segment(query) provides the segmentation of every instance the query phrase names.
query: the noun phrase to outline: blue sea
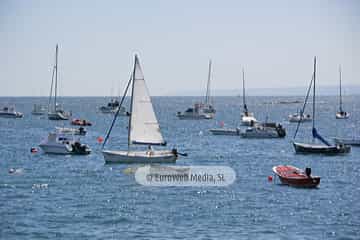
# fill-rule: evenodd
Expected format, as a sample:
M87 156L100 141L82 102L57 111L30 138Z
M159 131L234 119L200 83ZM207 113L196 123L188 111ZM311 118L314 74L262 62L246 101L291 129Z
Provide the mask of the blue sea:
M0 119L0 239L217 239L360 239L360 147L353 147L350 154L338 156L310 155L296 155L291 142L297 124L287 122L288 114L295 113L301 104L280 104L279 101L298 100L302 101L303 97L247 97L248 106L258 119L279 122L287 129L286 139L242 139L236 136L212 136L208 130L224 122L226 127L237 127L240 117L241 97L215 97L214 102L217 112L215 119L202 121L178 120L175 115L177 111L183 111L201 97L152 97L153 103L164 137L168 143L168 148L176 147L179 151L188 153L188 157L180 157L175 165L220 166L230 166L236 173L236 180L232 185L224 187L151 187L138 184L129 168L137 167L132 165L105 164L97 138L105 135L113 116L98 113L97 109L110 99L99 97L67 97L60 99L65 109L72 111L73 117L84 118L92 122L93 126L87 128L89 133L81 140L92 148L92 154L85 156L70 156L48 155L41 152L31 154L30 149L37 146L55 126L69 126L69 121L50 121L43 117L30 115L34 103L47 104L47 98L19 97L1 97L0 105L15 104L17 110L24 113L23 119ZM344 100L344 109L352 114L348 120L336 120L335 116L338 106L338 97L318 97L316 123L319 133L329 139L336 136L351 137L360 135L360 105L359 96L347 96ZM290 164L300 168L311 167L313 174L321 176L320 186L316 189L301 189L280 185L278 180L268 182L268 176L273 175L272 167L281 164ZM119 117L107 145L110 149L127 149L127 117ZM303 123L299 131L298 140L310 141L311 123ZM8 173L11 168L17 169L15 173ZM307 109L311 114L311 104Z

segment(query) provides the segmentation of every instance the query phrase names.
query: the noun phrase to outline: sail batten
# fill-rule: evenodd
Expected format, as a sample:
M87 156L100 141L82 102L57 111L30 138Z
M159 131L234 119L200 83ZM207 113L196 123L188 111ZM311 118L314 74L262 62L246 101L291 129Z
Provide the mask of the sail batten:
M131 109L129 135L129 144L161 145L165 145L166 144L160 131L160 127L155 114L149 93L148 89L145 82L143 73L137 56L135 56L135 62L134 66L132 98Z

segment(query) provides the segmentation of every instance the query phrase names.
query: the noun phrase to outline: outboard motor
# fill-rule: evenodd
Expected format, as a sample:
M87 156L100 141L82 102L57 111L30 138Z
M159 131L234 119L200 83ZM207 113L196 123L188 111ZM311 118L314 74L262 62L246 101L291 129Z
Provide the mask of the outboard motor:
M305 173L310 179L311 175L311 168L306 167L305 169Z
M278 134L278 136L282 138L286 136L286 131L279 123L278 126L277 125L276 130Z

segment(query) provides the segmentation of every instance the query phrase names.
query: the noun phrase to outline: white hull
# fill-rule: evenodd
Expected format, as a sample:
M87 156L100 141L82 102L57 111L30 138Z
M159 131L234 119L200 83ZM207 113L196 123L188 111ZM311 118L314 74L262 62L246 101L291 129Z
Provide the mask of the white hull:
M346 112L342 114L339 112L337 113L336 114L336 119L348 119L350 115L350 114Z
M136 163L141 163L145 164L152 163L175 163L177 158L177 157L173 152L169 150L159 151L119 151L104 150L102 152L106 163L129 163L127 164Z
M5 112L0 112L0 117L5 118L22 118L23 116L23 114L18 112L11 113Z
M69 118L68 114L64 114L60 112L56 112L54 113L48 113L48 119L51 120L68 120Z
M242 116L241 120L241 124L244 126L252 126L253 124L257 122L256 118L255 118L252 116Z
M58 145L49 144L43 143L45 144L40 144L39 146L45 153L58 154L68 154L72 153L72 147L68 145L64 144L56 144Z
M311 119L310 115L304 115L301 117L300 115L296 114L290 114L288 117L289 122L308 122L312 121L312 117Z

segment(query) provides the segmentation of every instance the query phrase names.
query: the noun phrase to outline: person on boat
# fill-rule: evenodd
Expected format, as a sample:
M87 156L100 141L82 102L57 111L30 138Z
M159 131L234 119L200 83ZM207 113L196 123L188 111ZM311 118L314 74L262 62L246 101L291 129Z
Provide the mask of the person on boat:
M148 145L148 149L147 154L151 156L152 154L153 156L153 149L151 145Z

